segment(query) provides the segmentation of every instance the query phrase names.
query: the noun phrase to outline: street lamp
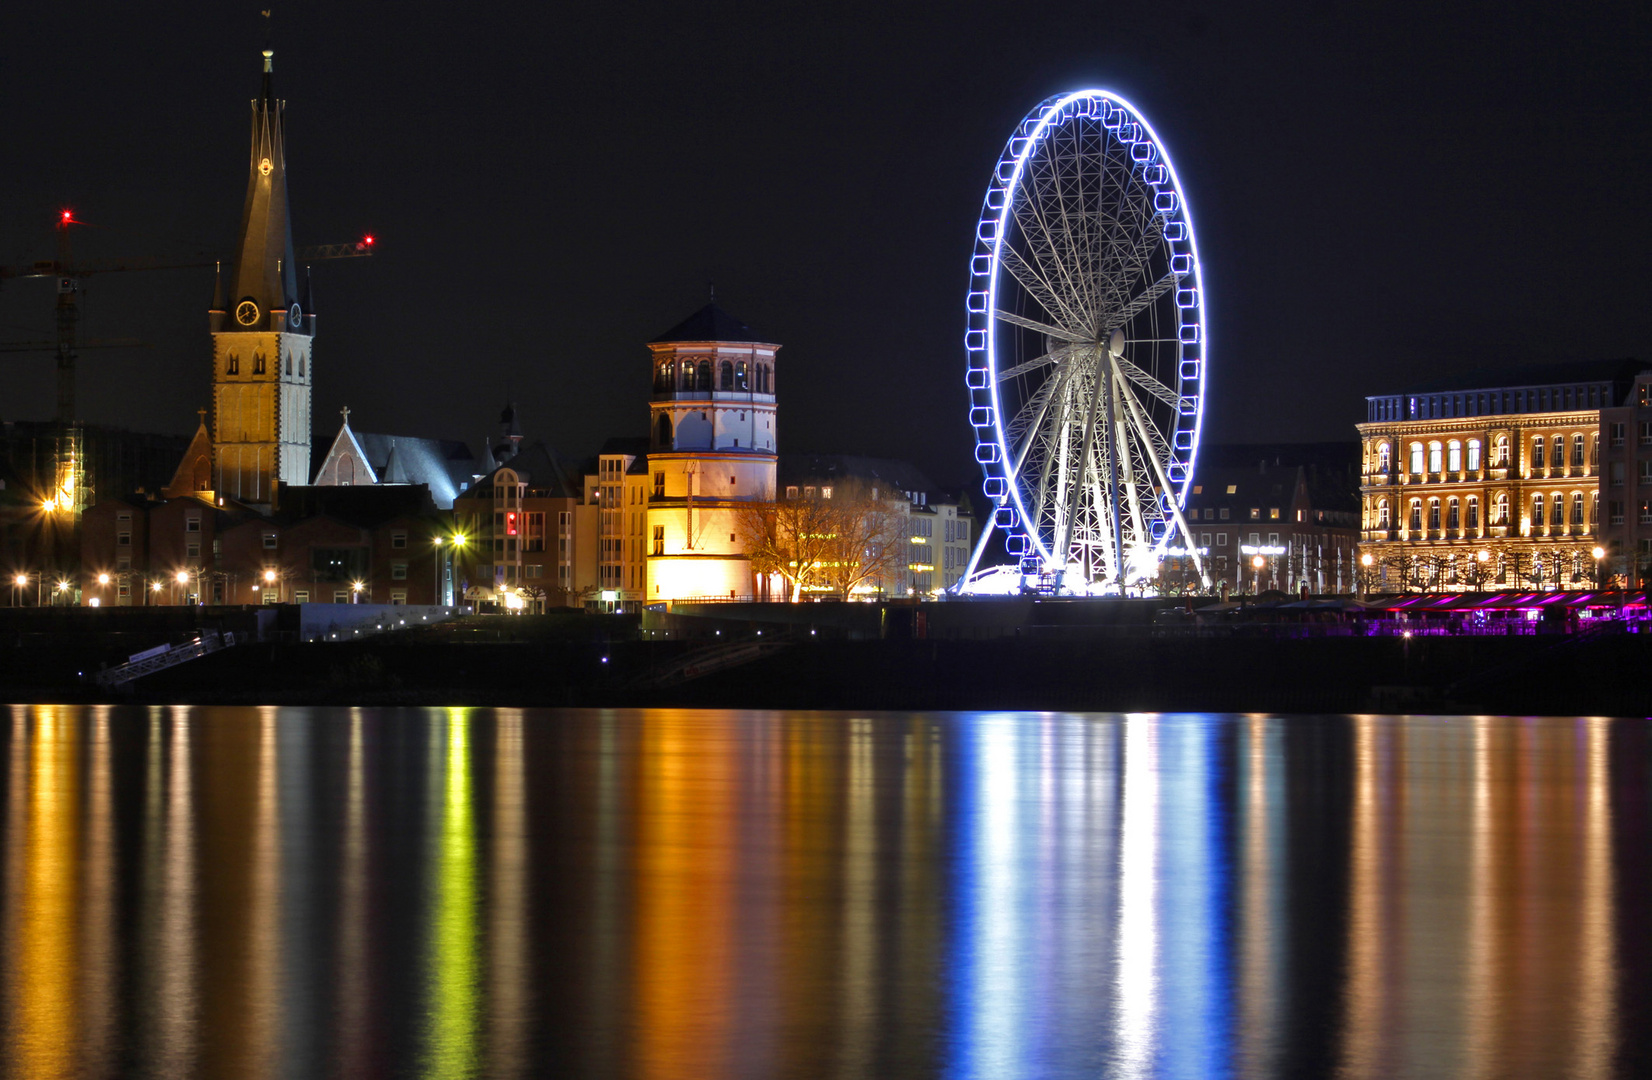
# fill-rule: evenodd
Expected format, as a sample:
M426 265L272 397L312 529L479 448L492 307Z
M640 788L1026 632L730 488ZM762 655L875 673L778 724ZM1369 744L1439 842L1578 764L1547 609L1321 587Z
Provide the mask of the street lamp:
M20 590L26 587L29 579L27 574L16 574L12 580L13 588L13 607L20 606Z
M1259 597L1261 590L1262 569L1266 566L1267 559L1259 553L1252 558L1251 563L1256 573L1256 586L1255 591Z
M1593 548L1591 553L1595 561L1595 584L1597 589L1603 588L1604 559L1607 551L1600 545Z
M365 586L363 582L358 580L352 583L352 603L360 604L360 595Z

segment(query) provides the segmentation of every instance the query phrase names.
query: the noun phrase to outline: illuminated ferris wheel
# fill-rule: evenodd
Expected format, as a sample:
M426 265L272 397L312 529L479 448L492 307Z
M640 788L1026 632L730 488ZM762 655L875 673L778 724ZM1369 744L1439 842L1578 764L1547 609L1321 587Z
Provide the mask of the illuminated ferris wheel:
M1199 442L1208 351L1198 253L1190 216L1173 166L1156 134L1132 106L1107 90L1085 90L1049 98L1029 114L1009 139L987 190L972 263L966 340L972 424L994 514L973 555L963 591L985 592L1030 587L1067 594L1119 592L1156 575L1159 562L1173 545L1185 547L1203 579L1207 576L1182 516ZM974 574L992 529L1003 529L1015 567Z

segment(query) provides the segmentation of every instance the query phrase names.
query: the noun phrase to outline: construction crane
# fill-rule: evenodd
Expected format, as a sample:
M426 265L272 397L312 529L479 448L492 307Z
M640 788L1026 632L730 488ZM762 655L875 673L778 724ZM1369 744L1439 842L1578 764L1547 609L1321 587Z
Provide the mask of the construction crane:
M82 280L93 275L137 271L220 267L222 260L205 254L179 259L144 257L74 260L71 248L69 227L85 224L64 209L56 222L58 258L15 266L0 266L0 285L9 279L52 278L56 281L56 335L54 341L0 342L0 352L55 352L57 373L56 416L57 431L52 489L43 502L48 510L66 513L76 523L90 495L86 474L82 427L77 414L77 360L80 349L95 348L141 347L145 343L132 339L106 339L81 342L78 338L79 306ZM301 263L368 257L374 254L375 240L370 234L357 241L304 248L297 254Z

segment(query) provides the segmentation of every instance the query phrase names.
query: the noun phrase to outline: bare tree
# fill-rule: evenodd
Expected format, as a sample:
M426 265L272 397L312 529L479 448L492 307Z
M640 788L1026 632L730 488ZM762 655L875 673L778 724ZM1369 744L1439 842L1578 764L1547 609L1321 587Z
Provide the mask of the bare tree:
M735 510L738 532L755 574L778 575L785 581L791 600L798 601L805 587L814 584L825 552L830 528L825 502L812 498L740 503Z
M854 479L834 485L833 498L820 500L827 509L826 549L823 556L820 575L823 583L845 600L857 588L868 583L887 588L898 575L898 571L908 558L909 545L901 527L904 517L897 500L879 498L875 490Z

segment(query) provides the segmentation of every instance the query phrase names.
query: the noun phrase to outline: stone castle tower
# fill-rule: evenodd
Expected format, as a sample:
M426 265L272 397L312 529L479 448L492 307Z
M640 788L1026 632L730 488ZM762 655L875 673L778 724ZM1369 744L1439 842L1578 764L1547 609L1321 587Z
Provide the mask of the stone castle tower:
M301 297L290 222L284 155L284 103L272 95L273 52L264 50L262 92L253 102L248 186L238 246L227 274L220 272L209 321L213 339L212 443L214 448L214 485L219 495L254 505L272 505L278 484L309 484L313 342L316 326L307 283Z
M647 602L695 597L742 598L761 594L762 583L754 579L740 536L739 503L774 500L777 465L775 362L779 347L712 303L649 344L654 385L650 400L650 444L646 461L652 476L652 492L647 502L648 545Z

